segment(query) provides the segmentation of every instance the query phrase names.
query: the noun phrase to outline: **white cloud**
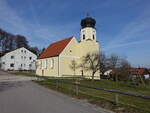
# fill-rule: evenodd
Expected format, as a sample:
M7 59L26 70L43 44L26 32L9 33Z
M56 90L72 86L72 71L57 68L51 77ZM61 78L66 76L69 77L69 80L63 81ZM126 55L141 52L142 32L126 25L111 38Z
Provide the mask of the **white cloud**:
M150 43L150 40L143 40L141 41L137 41L131 42L120 44L116 44L116 45L105 48L102 50L106 51L111 49L123 47L129 46L133 45L131 46L141 44Z

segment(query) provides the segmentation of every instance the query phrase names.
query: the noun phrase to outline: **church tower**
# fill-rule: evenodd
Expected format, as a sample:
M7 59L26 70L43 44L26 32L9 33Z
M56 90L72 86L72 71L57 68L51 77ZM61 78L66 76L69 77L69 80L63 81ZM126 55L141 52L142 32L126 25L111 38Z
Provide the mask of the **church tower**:
M81 21L80 26L81 24L80 35L80 42L78 43L77 56L78 54L80 58L79 60L79 64L81 63L82 65L83 60L82 58L89 54L95 54L95 53L99 54L100 51L99 46L99 42L97 41L96 30L95 26L96 24L96 20L91 17L88 16L84 18ZM92 75L91 71L89 71L82 69L81 71L83 75L87 75L90 76ZM97 72L96 71L95 76L94 78L99 79L99 72Z
M88 41L86 40L96 41L96 31L95 26L96 22L95 19L94 19L91 17L87 16L86 18L82 19L80 25L81 25L81 29L80 34L81 41Z
M80 40L79 47L78 51L80 48L80 57L82 57L88 54L89 53L99 53L99 42L95 39L97 39L96 32L95 24L96 26L96 20L91 17L88 16L83 19L81 21L80 26L81 24L80 35Z

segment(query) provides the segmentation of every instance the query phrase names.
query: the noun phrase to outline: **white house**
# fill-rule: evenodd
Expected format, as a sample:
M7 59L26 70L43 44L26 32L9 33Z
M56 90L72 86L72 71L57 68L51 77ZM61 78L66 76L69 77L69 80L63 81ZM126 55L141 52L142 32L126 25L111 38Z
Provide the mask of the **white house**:
M110 76L111 71L112 72L111 68L109 71L108 69L105 73L104 71L104 76Z
M6 53L0 57L0 68L4 70L34 70L36 69L35 65L37 57L36 55L27 49L23 47L22 47Z

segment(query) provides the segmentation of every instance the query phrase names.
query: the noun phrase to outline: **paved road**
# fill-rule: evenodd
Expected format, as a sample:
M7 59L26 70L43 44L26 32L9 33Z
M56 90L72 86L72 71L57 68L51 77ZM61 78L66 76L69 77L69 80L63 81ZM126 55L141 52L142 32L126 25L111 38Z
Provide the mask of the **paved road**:
M90 104L85 101L81 100L74 99L72 98L57 92L50 90L39 85L31 81L30 82L31 78L25 79L26 78L21 79L20 77L18 80L17 76L9 75L7 73L1 72L0 71L0 113L112 113L103 109ZM3 79L1 77L6 78L2 76L6 76L10 79L6 81ZM13 79L16 77L16 81L14 80L11 80L11 76L12 78Z

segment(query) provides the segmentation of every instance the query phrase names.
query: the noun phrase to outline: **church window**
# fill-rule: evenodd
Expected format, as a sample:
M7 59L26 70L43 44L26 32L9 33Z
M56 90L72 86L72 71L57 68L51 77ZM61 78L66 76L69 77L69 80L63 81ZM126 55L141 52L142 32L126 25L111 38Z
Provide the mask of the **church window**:
M85 35L83 35L83 40L85 40Z
M44 69L48 68L47 67L47 60L44 60Z
M93 39L94 41L95 37L93 34Z
M42 69L42 61L39 61L39 68Z
M54 60L55 59L51 58L50 63L50 68L53 69L54 67Z

